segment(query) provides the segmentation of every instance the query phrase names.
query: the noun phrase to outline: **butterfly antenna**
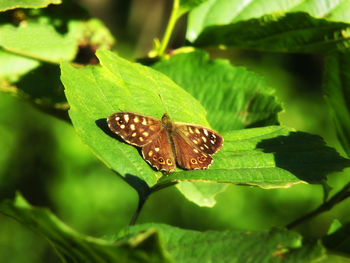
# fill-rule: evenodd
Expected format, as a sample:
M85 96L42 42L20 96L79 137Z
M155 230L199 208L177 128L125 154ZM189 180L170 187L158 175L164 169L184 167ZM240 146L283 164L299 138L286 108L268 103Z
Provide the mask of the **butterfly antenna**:
M161 95L158 93L158 95L163 106L165 110L165 113L168 113L168 107L167 109L166 105L163 100Z

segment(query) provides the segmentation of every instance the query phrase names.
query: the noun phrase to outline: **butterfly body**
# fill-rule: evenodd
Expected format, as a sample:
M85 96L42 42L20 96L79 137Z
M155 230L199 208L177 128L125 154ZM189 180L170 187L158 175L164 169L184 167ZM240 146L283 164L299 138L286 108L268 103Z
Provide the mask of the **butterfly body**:
M214 131L203 126L172 121L166 113L162 116L161 120L152 117L130 112L119 112L113 114L108 117L107 122L110 130L120 136L125 142L142 148L142 156L150 165L161 171L171 172L176 170L176 163L182 168L191 170L194 169L207 169L213 161L211 155L215 153L222 147L223 139L219 134Z

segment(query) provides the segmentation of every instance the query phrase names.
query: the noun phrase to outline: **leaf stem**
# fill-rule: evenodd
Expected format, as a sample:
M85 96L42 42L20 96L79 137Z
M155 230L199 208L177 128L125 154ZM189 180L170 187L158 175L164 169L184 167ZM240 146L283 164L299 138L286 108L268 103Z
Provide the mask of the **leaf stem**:
M129 224L129 226L135 225L135 224L142 209L148 197L148 195L144 196L139 194L139 200L137 209L134 214Z
M164 35L157 53L158 53L158 56L162 56L168 44L173 30L177 20L179 16L178 17L178 12L180 5L179 0L173 0L173 5L170 17Z
M323 212L328 211L334 207L337 204L349 197L350 197L350 181L349 183L345 185L342 189L331 198L327 201L325 202L313 211L301 217L290 223L286 226L287 229L291 229L304 222L305 221L310 219L314 217Z

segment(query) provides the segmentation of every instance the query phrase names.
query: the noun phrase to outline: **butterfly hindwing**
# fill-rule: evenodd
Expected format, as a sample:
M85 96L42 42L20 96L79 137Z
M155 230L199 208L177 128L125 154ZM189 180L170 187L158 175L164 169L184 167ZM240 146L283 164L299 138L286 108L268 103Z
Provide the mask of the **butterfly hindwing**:
M196 169L206 169L211 165L212 161L212 157L208 154L206 154L188 144L187 142L182 135L176 132L172 132L172 138L174 143L176 155L176 160L180 167L191 170Z
M223 143L223 137L216 132L212 130L202 126L183 123L175 123L175 132L182 136L189 145L198 150L206 154L214 154L222 147Z
M142 146L147 144L153 140L153 139L160 131L162 129L160 120L152 117L142 115L129 112L119 112L111 115L107 118L107 122L110 130L119 135L122 139L128 143L138 146Z
M142 154L144 159L154 167L158 170L163 171L161 170L168 172L176 170L176 165L174 155L172 150L170 141L169 139L167 130L163 129L153 140L142 148Z

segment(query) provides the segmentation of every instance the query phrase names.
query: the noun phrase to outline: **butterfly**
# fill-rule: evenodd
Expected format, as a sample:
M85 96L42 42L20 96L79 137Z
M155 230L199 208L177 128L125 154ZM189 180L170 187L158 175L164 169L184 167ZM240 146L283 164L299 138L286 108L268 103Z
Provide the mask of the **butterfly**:
M166 113L160 119L130 112L118 112L109 116L107 119L108 126L110 130L120 136L125 142L142 148L142 156L150 165L158 170L169 172L176 170L176 164L180 167L188 170L199 169L207 169L211 164L213 160L211 156L217 152L223 146L223 137L216 132L203 126L172 121Z

